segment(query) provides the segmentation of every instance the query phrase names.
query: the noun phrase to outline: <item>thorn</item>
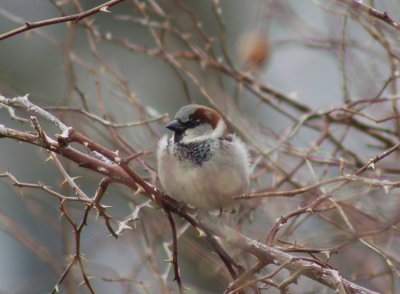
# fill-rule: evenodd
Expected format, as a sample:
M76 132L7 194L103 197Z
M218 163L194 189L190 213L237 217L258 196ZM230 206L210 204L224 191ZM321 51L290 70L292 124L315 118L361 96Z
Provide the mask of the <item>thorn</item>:
M331 254L331 252L327 250L322 251L320 252L325 255L327 259L329 259Z
M199 234L200 239L202 237L206 237L206 235L204 231L198 228L196 228Z
M368 168L373 169L371 170L375 170L375 164L376 163L373 162L369 163Z
M83 285L86 284L85 280L81 281L78 285L78 289L79 288Z
M100 8L100 11L107 13L111 13L112 12L108 10L108 6L103 6L105 7Z
M383 185L383 188L385 192L385 194L389 194L391 188L389 186L385 185Z
M59 186L61 189L63 185L67 183L67 181L68 180L64 179Z
M121 235L121 233L125 230L133 230L133 228L129 226L124 222L119 222L119 224L118 228L116 232L117 235Z
M101 205L101 208L106 209L111 208L114 206L108 205Z
M137 195L145 191L142 186L138 186L138 188L135 192L134 195Z

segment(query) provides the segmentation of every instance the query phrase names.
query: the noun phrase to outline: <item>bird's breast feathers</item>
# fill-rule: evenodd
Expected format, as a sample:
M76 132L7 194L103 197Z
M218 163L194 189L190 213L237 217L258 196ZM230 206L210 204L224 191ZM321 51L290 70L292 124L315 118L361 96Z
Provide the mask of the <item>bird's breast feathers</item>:
M249 167L247 151L243 143L233 135L229 135L229 137L190 144L183 145L177 144L165 137L160 140L158 152L159 176L162 186L165 188L166 192L176 199L200 208L215 208L224 207L232 201L232 197L245 192L248 187L248 179Z

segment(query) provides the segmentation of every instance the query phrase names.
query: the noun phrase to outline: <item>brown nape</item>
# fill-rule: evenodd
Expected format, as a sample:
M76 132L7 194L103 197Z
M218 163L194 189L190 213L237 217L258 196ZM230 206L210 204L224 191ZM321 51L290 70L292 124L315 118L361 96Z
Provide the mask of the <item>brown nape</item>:
M191 119L195 119L193 120L199 119L200 121L209 123L212 127L214 129L216 128L218 123L221 118L221 116L218 112L211 108L205 107L204 107L197 109L191 116L190 114Z

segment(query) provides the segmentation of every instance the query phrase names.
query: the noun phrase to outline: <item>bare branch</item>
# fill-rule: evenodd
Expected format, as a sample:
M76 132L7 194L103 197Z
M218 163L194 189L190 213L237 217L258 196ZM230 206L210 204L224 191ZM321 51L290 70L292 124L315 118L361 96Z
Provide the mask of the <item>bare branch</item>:
M14 36L23 32L31 30L36 28L41 27L47 26L59 23L74 21L77 22L87 17L95 14L101 11L107 11L108 7L110 7L126 0L111 0L88 10L84 12L72 15L64 16L56 18L49 19L36 22L25 22L25 25L0 35L0 41L10 37Z
M356 0L336 0L334 1L339 1L348 5L353 9L357 9L390 25L398 30L400 30L400 24L396 21L389 15L387 11L382 12L366 4L362 1Z
M336 289L342 285L347 289L348 293L363 293L376 294L378 293L359 286L345 279L335 270L322 267L311 262L302 260L268 246L246 237L226 227L224 230L218 230L216 233L235 246L255 256L260 260L272 260L274 264L281 265L292 272L296 272L299 274L304 275L312 279L316 280L333 289Z

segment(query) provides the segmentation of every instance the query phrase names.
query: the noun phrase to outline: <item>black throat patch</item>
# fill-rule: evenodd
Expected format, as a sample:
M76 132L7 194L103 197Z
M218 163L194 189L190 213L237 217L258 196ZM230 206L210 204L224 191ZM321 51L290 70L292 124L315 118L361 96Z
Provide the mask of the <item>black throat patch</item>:
M204 141L188 143L187 144L181 143L177 143L174 151L175 155L184 160L189 160L195 164L202 166L201 165L205 162L211 159L213 155L213 152L211 146L213 142L210 140L204 140Z

